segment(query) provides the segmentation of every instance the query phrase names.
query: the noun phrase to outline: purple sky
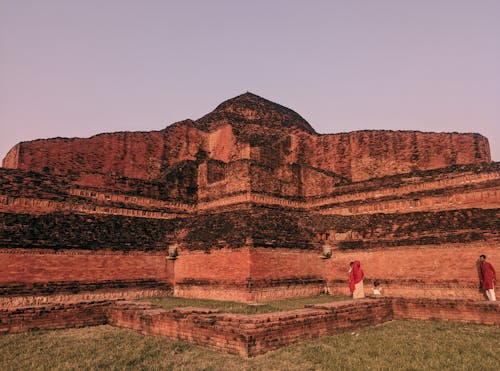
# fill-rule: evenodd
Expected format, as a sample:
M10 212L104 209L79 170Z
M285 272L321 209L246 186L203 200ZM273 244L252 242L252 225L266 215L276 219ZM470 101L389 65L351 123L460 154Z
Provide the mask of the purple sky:
M0 159L19 141L53 137L87 137L101 132L158 130L176 121L188 118L196 119L215 108L221 101L249 91L286 106L301 114L319 133L334 133L365 129L477 132L488 137L493 159L500 162L500 0L440 0L250 1L58 0L0 0Z

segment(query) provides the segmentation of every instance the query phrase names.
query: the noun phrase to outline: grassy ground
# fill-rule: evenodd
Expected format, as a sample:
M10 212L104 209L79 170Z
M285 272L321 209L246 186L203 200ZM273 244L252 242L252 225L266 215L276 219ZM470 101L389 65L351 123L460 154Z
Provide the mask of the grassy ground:
M337 297L333 297L329 295L321 295L315 297L297 298L273 301L255 305L251 305L237 302L211 300L203 299L194 299L171 297L153 297L141 299L168 309L190 306L217 309L223 312L245 314L250 314L265 313L290 310L302 308L308 304L320 304L334 301L350 299L347 297L341 296Z
M0 370L46 370L91 369L218 370L413 370L498 370L500 359L498 344L500 337L500 327L471 325L443 322L395 321L362 330L291 345L249 360L168 339L141 335L127 330L104 326L54 331L44 331L0 336Z

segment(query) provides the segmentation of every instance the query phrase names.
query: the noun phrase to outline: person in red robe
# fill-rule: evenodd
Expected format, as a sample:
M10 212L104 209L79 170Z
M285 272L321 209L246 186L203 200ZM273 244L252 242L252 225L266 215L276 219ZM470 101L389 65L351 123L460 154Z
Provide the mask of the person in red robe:
M496 301L495 291L494 290L495 288L496 272L494 268L490 263L486 261L486 255L480 255L480 266L481 286L490 301Z
M349 283L350 291L352 295L353 299L363 298L365 297L364 292L363 281L364 273L360 266L360 261L355 261L350 263L349 276Z

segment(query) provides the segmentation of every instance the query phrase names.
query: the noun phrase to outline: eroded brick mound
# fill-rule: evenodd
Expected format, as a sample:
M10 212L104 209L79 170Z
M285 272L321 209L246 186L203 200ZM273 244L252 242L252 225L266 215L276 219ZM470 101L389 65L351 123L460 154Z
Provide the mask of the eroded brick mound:
M260 97L248 92L226 101L217 106L215 110L196 121L197 127L207 131L212 131L224 125L229 124L233 126L237 135L248 141L260 134L264 138L265 134L260 133L263 127L276 133L284 133L298 129L312 134L316 133L309 123L298 114L290 109Z
M124 177L163 181L173 171L178 163L188 160L193 161L205 157L226 162L241 159L253 159L259 163L274 167L290 163L299 163L331 173L338 177L356 181L417 170L433 169L459 164L466 164L491 161L488 140L479 134L440 133L425 133L414 131L367 130L348 133L320 135L299 115L291 110L250 93L246 93L221 104L212 112L196 121L188 120L176 123L161 131L143 132L124 132L100 134L87 139L75 138L58 138L18 143L7 155L3 162L4 167L62 174L85 172L111 174L116 177Z

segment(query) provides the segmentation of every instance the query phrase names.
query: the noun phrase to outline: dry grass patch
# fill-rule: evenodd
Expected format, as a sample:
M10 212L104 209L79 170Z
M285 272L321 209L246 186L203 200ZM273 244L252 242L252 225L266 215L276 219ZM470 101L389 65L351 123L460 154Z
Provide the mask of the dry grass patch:
M248 360L169 339L142 335L127 330L104 326L52 331L44 331L0 336L0 370L66 370L70 369L153 370L320 370L389 370L393 369L410 370L493 370L499 367L498 341L500 334L500 327L472 325L443 322L394 321L375 327L291 345Z

